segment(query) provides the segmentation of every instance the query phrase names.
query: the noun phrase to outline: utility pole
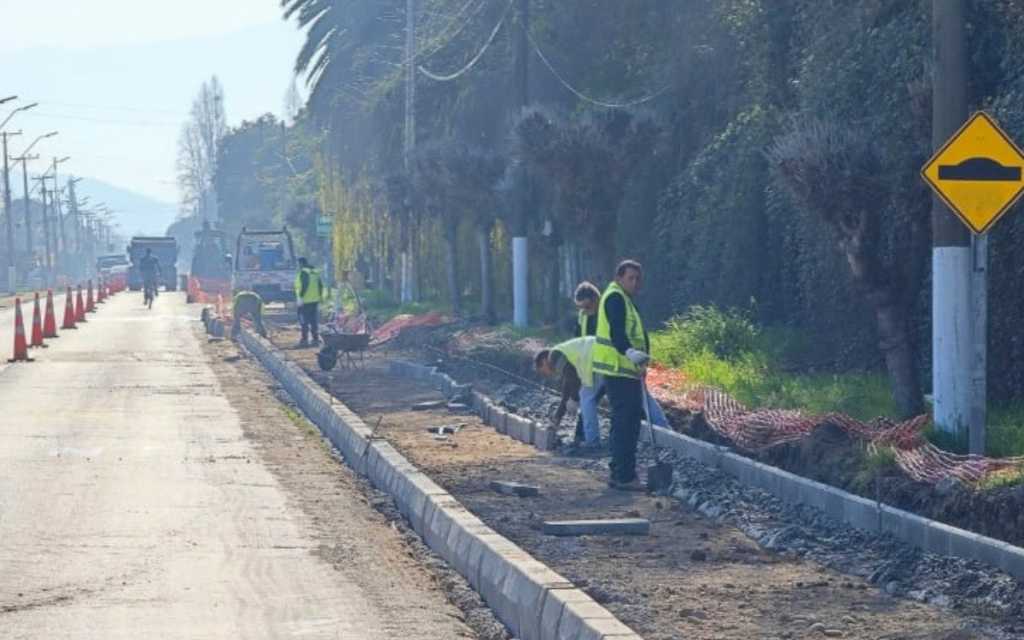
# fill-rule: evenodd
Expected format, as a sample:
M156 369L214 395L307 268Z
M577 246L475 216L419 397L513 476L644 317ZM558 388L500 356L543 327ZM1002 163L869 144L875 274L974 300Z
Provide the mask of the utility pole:
M404 227L401 231L400 300L404 303L414 302L417 297L413 252L416 239L412 229L414 218L411 189L412 156L415 146L415 0L406 1L405 79L404 157L403 156L407 187L403 202L406 218Z
M39 157L37 156L23 156L17 159L22 162L23 174L24 217L26 230L26 246L27 252L30 256L34 255L31 221L30 203L29 196L28 183L27 160Z
M529 252L527 232L530 181L521 165L518 171L519 175L515 216L512 226L513 272L513 324L518 327L525 327L529 320L529 279L528 266ZM516 28L514 45L515 92L517 110L520 115L529 103L528 84L528 52L529 0L515 0L516 18L515 24Z
M49 286L52 275L51 240L49 223L47 213L47 190L45 181L49 177L44 175L34 178L39 181L41 203L42 207L41 212L41 223L43 228L44 250L44 275L43 282L44 286Z
M972 249L969 231L936 193L932 195L933 254L932 365L933 418L937 429L962 437L973 416L975 381L973 342L977 333L970 307L972 300ZM939 150L966 119L968 106L965 22L965 0L932 0L933 52L934 57L932 143L933 150Z
M83 263L84 256L81 238L80 223L78 212L78 204L75 192L75 184L83 178L70 178L67 182L69 211L71 217L74 230L74 248L72 254L74 256L73 263L74 267L71 275L78 277L84 275L85 271Z
M8 291L12 294L16 292L16 266L14 242L14 236L13 213L11 209L10 183L9 174L8 137L22 134L18 132L3 132L3 146L4 212L6 220L7 275Z

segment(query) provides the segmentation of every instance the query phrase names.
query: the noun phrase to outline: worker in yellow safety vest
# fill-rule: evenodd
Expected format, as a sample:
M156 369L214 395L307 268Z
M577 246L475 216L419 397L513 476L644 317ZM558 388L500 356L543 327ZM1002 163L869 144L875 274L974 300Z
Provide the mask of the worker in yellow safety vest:
M632 260L625 260L617 266L614 281L605 289L599 302L596 341L593 352L593 370L602 375L611 406L611 422L610 437L611 455L609 487L622 490L644 490L636 474L636 451L644 409L643 370L649 359L649 340L640 315L633 300L640 287L642 276L642 265Z
M574 438L574 444L585 449L596 448L600 442L600 434L598 416L598 405L605 392L602 375L598 373L593 375L593 383L583 385L579 392L580 413ZM574 290L574 301L578 311L577 320L574 330L574 337L596 336L598 309L601 293L597 287L588 281L583 281Z
M574 337L595 336L596 332L598 305L601 297L601 293L596 286L587 281L583 281L576 288L574 294L574 301L578 311L577 320L573 333Z
M243 317L248 317L252 322L259 335L266 338L267 334L262 318L265 310L265 306L259 294L251 290L241 290L234 295L232 309L232 329L231 336L234 341L241 331Z
M320 345L319 330L319 305L325 295L325 287L320 276L304 256L298 259L300 269L294 282L301 332L301 339L298 346L303 348L310 345L308 337L312 337L312 345Z

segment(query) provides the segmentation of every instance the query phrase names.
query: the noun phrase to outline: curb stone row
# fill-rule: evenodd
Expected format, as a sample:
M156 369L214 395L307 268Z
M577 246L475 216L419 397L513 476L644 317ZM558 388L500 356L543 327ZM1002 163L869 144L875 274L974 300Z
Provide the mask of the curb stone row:
M369 478L376 487L392 495L398 507L424 542L467 580L493 610L497 618L522 640L643 640L640 636L573 584L486 525L388 443L375 437L371 429L354 413L323 390L297 365L286 360L270 342L243 330L240 341L278 381L356 472ZM491 405L481 405L481 395L474 393L473 408L487 407L488 424L497 425L521 441L553 447L554 434L545 434L546 429ZM449 383L437 378L435 387L442 390L456 384L448 378ZM224 330L204 317L208 329ZM432 382L437 371L430 372Z
M742 483L765 491L789 503L811 506L831 517L863 530L890 534L929 553L979 561L1003 571L1024 582L1024 548L935 521L816 482L736 454L727 447L707 443L661 427L656 427L656 438L660 445L682 456L694 459L709 467L722 470ZM483 420L499 432L544 450L552 450L557 443L554 432L494 405L486 396L474 391L472 408ZM389 362L389 372L429 382L447 395L460 385L434 367L402 362ZM673 496L688 504L688 493L677 490ZM641 440L649 439L649 426L643 425Z

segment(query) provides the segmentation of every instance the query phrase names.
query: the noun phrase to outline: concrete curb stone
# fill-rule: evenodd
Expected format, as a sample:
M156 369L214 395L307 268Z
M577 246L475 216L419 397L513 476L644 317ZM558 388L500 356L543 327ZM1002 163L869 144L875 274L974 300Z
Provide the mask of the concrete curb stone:
M281 384L354 469L393 497L399 509L428 545L466 578L483 597L501 621L524 640L555 638L566 640L586 640L604 638L641 639L592 600L567 602L558 616L559 628L548 628L541 613L543 604L549 593L562 590L578 590L569 582L487 526L386 442L372 438L372 430L357 416L323 390L296 364L286 361L269 342L242 331L241 342ZM433 367L392 367L389 363L389 372L410 372L413 376L429 382L437 369ZM587 611L595 608L609 617L586 617Z

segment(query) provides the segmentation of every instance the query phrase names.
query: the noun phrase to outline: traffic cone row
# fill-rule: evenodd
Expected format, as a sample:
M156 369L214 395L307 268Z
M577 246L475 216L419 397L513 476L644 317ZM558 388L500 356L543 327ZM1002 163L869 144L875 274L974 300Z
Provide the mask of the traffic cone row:
M46 290L45 312L42 311L40 293L35 291L30 334L26 334L20 297L15 299L15 323L13 356L8 362L29 362L34 360L28 354L28 348L47 348L44 339L58 338L52 290ZM82 284L77 285L77 292L69 284L66 294L62 330L77 329L77 323L87 322L84 313L95 312L97 303L101 303L121 289L110 286L102 278L97 280L94 298L94 288L92 280L87 280L87 295L83 300Z

